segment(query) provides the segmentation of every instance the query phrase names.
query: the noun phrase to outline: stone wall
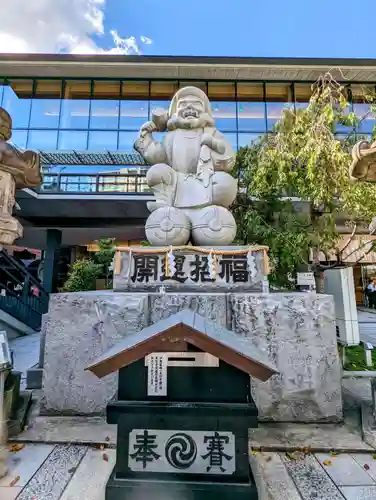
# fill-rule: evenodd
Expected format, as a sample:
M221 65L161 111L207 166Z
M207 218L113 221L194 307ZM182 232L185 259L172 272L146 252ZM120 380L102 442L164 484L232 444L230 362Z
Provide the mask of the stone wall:
M218 294L169 293L162 295L154 294L110 292L89 292L85 293L57 294L51 297L50 307L45 327L46 334L44 384L44 412L63 414L89 414L102 413L107 402L116 391L116 375L100 380L83 368L107 350L121 338L159 320L186 308L194 310L221 326L226 326L246 338L256 347L262 350L281 372L264 383L252 379L252 391L262 420L311 422L316 421L336 421L342 419L341 377L334 322L334 307L332 297L307 293L271 294L250 293Z

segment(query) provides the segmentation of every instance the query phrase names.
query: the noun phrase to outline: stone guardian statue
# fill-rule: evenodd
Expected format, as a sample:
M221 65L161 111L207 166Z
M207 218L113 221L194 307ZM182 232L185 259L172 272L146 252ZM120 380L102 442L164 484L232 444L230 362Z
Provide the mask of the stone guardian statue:
M154 193L156 200L147 204L151 214L146 223L146 235L151 245L184 245L190 240L199 245L214 246L231 244L236 234L236 224L234 218L228 208L234 201L237 193L237 180L229 174L235 163L236 153L223 134L215 128L209 101L205 93L197 87L186 87L179 90L172 99L169 111L155 110L152 114L152 121L143 124L134 147L151 166L147 174L146 180ZM155 140L152 134L157 131L166 133L162 142Z

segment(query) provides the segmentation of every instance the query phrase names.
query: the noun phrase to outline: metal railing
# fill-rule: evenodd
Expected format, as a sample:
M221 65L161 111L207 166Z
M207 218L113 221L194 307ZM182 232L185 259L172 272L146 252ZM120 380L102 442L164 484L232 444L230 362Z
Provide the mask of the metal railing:
M25 266L9 255L3 249L0 253L0 309L27 325L35 330L39 330L41 326L42 315L48 311L48 304L49 296L38 279L32 276Z
M91 194L95 193L108 194L112 194L116 193L121 194L127 193L132 194L139 194L152 193L146 182L146 173L95 174L67 173L45 173L42 185L36 190L41 193L58 193L81 194Z

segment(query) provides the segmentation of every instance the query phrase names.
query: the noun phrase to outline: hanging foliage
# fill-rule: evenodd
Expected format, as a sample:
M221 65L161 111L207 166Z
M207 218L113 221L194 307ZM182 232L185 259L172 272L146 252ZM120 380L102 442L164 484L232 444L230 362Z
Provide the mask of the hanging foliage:
M239 179L240 191L234 211L238 226L238 242L244 244L263 244L269 246L269 254L273 270L271 276L272 283L284 287L292 287L291 278L302 264L308 264L310 252L315 262L319 251L328 252L334 248L340 236L337 231L335 221L344 214L349 222L361 219L369 222L376 211L376 185L349 182L349 168L351 161L351 147L361 138L354 133L360 119L352 112L344 88L334 80L329 73L317 80L313 88L312 97L306 107L287 107L272 132L238 152L235 169ZM341 137L335 136L335 130L341 125ZM365 100L372 101L374 97L365 95Z

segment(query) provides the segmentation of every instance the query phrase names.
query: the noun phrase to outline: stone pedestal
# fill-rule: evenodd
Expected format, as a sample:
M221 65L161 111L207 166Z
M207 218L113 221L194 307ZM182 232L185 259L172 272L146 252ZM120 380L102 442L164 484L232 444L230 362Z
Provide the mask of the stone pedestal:
M46 338L44 376L44 411L53 414L101 414L116 390L116 378L110 375L101 381L83 369L122 338L183 309L191 309L221 326L225 326L245 338L253 345L264 352L280 373L264 383L251 380L252 394L258 408L260 420L308 422L328 421L333 423L342 419L341 376L336 340L333 300L331 296L311 293L277 293L273 294L251 293L177 293L87 292L52 295L45 325Z

